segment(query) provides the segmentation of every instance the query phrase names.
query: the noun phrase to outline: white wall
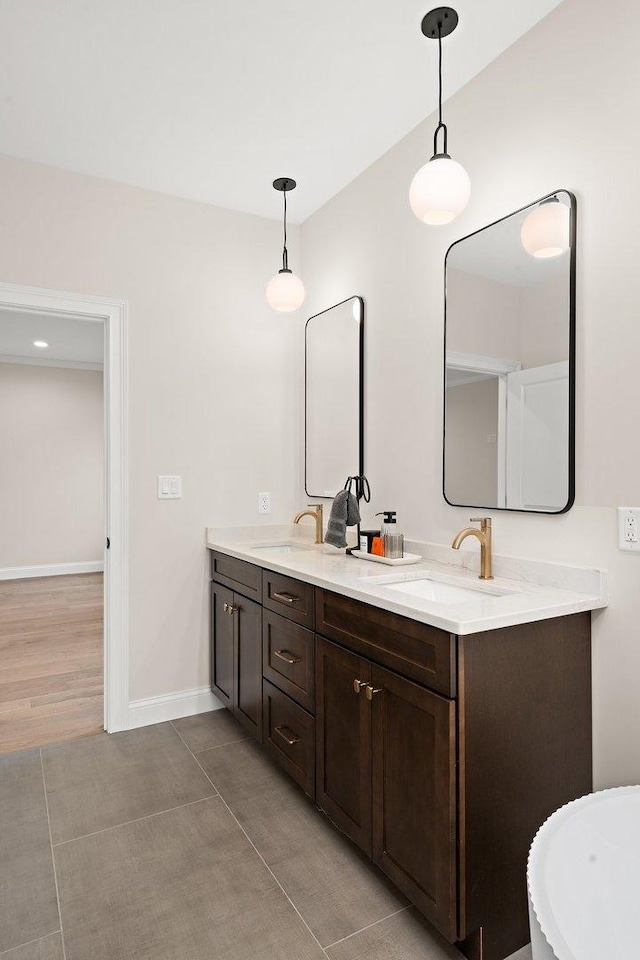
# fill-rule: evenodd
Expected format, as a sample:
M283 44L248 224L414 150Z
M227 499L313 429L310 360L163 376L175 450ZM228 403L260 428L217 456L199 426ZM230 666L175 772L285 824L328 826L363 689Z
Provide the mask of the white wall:
M447 270L447 350L521 362L522 369L554 363L569 358L569 276L555 276L544 282L521 288L493 280L452 267Z
M208 686L208 604L204 526L257 520L257 492L272 492L272 514L265 521L289 520L304 501L295 486L299 453L293 440L303 428L296 374L301 364L299 329L302 317L271 312L263 296L267 280L276 272L281 251L281 223L3 157L0 162L0 281L124 299L129 302L129 383L131 699L135 700ZM159 501L156 497L156 474L180 474L183 478L183 500ZM290 228L292 265L299 264L298 229Z
M569 284L566 277L559 276L551 279L545 283L526 288L521 291L520 308L521 340L521 357L523 369L545 365L568 359L570 343L568 323L569 309Z
M446 409L447 437L445 466L447 499L452 503L495 504L498 499L498 468L497 445L499 402L499 379L495 377L447 388ZM489 435L494 438L491 443L488 439Z
M522 361L522 327L520 316L523 290L519 288L449 266L447 273L447 350L513 361Z
M640 445L637 441L640 404L640 349L638 243L635 211L640 207L638 102L640 59L637 55L640 9L634 0L624 0L608 7L603 30L602 7L593 0L567 0L462 90L445 107L451 153L467 167L474 191L467 212L447 228L430 228L419 223L408 209L407 192L414 171L428 159L435 120L431 117L303 224L304 275L309 293L309 314L355 293L366 300L366 470L373 492L371 511L395 507L406 534L445 543L468 521L469 512L447 506L441 494L443 257L452 241L562 186L575 192L578 198L577 317L577 501L573 510L559 518L494 512L495 552L601 566L610 570L611 606L594 616L593 671L595 785L640 782L640 652L636 607L640 577L640 557L616 549L616 505L640 503ZM455 56L454 40L446 55Z
M104 547L103 490L103 372L32 365L0 363L0 447L2 462L0 473L0 568L102 560Z

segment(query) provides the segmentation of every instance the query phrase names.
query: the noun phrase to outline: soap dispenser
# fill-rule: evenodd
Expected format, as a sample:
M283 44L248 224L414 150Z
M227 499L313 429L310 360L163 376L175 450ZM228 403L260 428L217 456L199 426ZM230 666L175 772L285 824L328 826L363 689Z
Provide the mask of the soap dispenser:
M381 536L383 541L384 557L390 559L398 559L403 557L403 545L404 538L402 534L398 531L396 517L396 511L384 511L375 515L377 516L382 515L384 520L381 524Z

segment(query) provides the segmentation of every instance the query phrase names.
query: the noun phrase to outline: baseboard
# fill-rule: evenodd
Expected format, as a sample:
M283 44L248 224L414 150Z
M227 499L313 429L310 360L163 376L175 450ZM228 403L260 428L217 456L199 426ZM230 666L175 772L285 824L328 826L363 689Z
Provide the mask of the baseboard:
M73 575L97 572L101 572L105 569L103 561L86 561L80 562L27 566L0 568L0 580L25 579L54 576Z
M136 728L222 708L223 704L213 695L209 688L206 687L129 702L129 729Z

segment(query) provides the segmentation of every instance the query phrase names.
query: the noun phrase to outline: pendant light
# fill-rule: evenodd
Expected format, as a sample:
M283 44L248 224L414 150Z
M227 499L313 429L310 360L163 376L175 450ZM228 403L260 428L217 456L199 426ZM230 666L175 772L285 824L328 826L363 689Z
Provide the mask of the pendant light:
M442 39L454 31L458 23L458 14L452 7L440 7L432 10L422 19L422 34L431 39L437 39L439 50L439 119L434 135L434 153L430 160L415 175L410 186L409 199L411 208L418 219L430 225L443 225L451 222L464 210L469 200L471 188L469 177L464 168L448 155L448 130L442 119ZM443 151L438 153L438 134L443 131Z
M561 202L556 195L543 200L526 218L521 229L521 241L524 248L531 256L540 259L548 259L560 256L569 249L570 241L570 208Z
M290 178L277 178L273 183L274 189L283 193L284 207L284 239L282 268L269 282L266 289L266 297L269 304L273 309L282 312L290 312L299 308L305 299L305 289L301 279L291 271L288 265L287 236L287 192L296 188L296 181Z

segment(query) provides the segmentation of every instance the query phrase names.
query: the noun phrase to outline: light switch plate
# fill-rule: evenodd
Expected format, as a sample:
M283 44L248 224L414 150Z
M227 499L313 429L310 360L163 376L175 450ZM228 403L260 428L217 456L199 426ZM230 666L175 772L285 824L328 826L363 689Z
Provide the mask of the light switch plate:
M158 499L182 499L182 480L181 476L173 476L159 475L157 479L158 483L157 488L157 493Z
M640 551L640 507L618 507L618 545L620 550L631 551Z

